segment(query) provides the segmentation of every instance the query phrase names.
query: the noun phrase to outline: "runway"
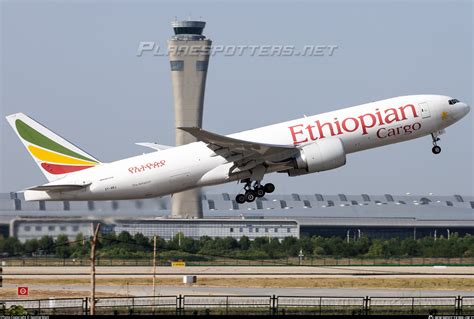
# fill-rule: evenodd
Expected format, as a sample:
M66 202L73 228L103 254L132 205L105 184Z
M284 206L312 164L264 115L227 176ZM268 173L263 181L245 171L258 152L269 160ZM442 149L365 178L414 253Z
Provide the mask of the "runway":
M175 277L180 277L184 275L199 275L205 277L214 277L218 276L248 278L259 277L263 278L268 277L276 278L281 277L289 278L308 277L332 277L336 276L340 278L349 277L389 277L393 278L400 277L410 277L414 278L434 276L439 277L474 277L474 267L421 266L417 267L411 266L403 267L381 266L377 267L367 266L328 267L268 266L242 266L238 267L226 266L219 267L157 267L156 276ZM11 267L5 266L2 273L8 278L20 278L26 276L32 276L36 278L47 278L51 276L58 278L69 278L73 276L77 278L88 278L90 268L85 266L79 267ZM138 277L143 276L150 276L153 267L126 267L120 266L104 267L96 267L97 276L117 277L128 276Z
M221 267L158 267L156 272L157 286L156 294L163 295L257 295L351 297L401 297L474 296L474 267L378 267L362 266L332 267L244 266L237 267L223 266ZM16 286L29 286L33 296L87 296L89 292L90 267L11 267L5 266L3 270L4 285L3 298L16 298ZM120 267L97 267L97 292L103 296L152 296L152 267ZM182 284L183 275L197 275L197 284L190 286Z

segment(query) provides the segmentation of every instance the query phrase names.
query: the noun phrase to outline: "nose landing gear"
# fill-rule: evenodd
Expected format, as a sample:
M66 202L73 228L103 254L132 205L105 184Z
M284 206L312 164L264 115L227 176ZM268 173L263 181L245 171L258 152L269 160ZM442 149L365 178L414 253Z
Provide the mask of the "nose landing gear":
M268 183L264 185L261 185L259 181L254 182L253 187L250 180L246 180L244 188L245 192L244 194L238 194L235 199L238 204L242 204L246 202L251 202L255 201L256 198L260 198L262 197L267 193L271 193L275 190L275 186L271 183Z
M437 145L437 142L440 141L440 138L436 135L433 133L431 134L433 142L432 153L435 154L439 154L441 151L441 147Z

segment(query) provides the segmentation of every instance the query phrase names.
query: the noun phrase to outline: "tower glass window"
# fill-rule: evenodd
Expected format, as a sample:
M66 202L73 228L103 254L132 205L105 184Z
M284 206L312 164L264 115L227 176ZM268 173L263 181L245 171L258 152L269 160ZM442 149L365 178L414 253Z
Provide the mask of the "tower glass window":
M196 61L196 70L199 71L207 71L208 67L208 61Z
M203 27L175 27L173 28L176 35L181 34L194 34L201 35L203 31Z
M184 61L182 60L177 60L175 61L170 61L171 71L183 71L184 69Z

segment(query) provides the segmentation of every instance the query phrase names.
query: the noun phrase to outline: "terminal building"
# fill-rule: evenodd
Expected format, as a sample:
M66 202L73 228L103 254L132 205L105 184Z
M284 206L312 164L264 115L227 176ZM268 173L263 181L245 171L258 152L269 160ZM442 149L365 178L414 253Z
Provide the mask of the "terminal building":
M364 235L373 238L411 237L418 238L427 236L440 237L448 237L456 233L460 235L470 234L474 235L474 196L454 195L450 196L382 195L349 195L297 194L279 195L269 194L252 203L236 204L234 194L201 194L204 219L171 218L171 203L169 197L152 199L119 201L49 202L25 202L21 193L0 194L0 233L4 236L14 236L23 241L48 235L55 237L61 234L67 234L71 240L79 233L89 235L94 224L101 223L103 232L116 232L127 231L132 234L141 233L150 237L157 235L167 240L180 233L187 237L198 238L202 236L239 238L245 235L251 239L259 237L279 238L309 236L337 236L352 239L356 239Z

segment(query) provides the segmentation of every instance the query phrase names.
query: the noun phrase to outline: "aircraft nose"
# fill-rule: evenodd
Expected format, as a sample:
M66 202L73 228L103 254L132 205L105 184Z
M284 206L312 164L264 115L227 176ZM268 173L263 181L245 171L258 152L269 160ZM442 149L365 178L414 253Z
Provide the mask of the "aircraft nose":
M466 103L464 103L464 110L465 114L468 114L470 111L470 106Z
M470 110L470 108L468 104L463 102L461 103L460 104L460 108L462 116L462 117L468 114Z
M461 102L460 102L456 104L456 112L455 112L457 116L454 116L458 119L460 119L467 115L470 111L470 107L467 103Z

